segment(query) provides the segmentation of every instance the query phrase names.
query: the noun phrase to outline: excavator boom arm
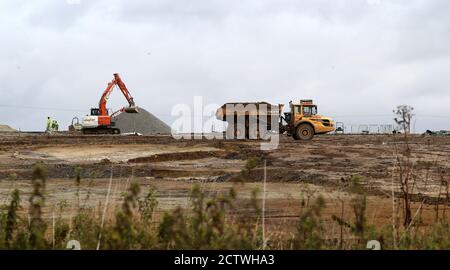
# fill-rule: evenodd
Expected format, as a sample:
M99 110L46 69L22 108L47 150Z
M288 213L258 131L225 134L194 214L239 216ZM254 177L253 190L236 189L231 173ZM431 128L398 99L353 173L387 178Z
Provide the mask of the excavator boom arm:
M103 93L99 103L99 114L102 116L107 116L109 115L107 109L107 102L111 93L116 85L117 85L127 100L129 104L129 107L124 110L128 110L131 112L137 112L135 106L135 104L133 98L120 77L119 74L115 73L114 75L114 79L109 83Z
M119 87L119 88L127 100L129 104L130 107L134 107L135 105L133 98L128 90L126 86L120 77L119 74L115 73L114 75L116 83Z

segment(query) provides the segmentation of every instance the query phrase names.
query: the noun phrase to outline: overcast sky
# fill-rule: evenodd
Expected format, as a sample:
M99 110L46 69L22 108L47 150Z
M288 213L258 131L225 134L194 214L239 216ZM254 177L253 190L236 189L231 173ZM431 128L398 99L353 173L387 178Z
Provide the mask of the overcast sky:
M233 101L264 101L287 104L291 99L312 98L318 104L320 113L350 124L379 124L392 122L392 111L396 105L405 103L414 107L417 115L416 131L450 129L450 1L446 0L206 0L78 0L41 0L0 0L0 123L24 130L41 130L45 128L45 119L47 115L57 118L65 129L74 116L83 116L97 103L102 91L115 72L120 73L139 106L145 108L170 124L175 118L170 116L172 105L180 103L193 104L193 96L203 96L205 103L221 104ZM118 90L112 95L109 107L117 109L126 104Z

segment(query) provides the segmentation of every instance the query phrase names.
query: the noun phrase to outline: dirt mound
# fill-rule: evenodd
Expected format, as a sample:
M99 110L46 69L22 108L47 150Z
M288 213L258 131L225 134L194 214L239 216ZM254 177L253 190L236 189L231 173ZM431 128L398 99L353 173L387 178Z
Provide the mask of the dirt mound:
M166 124L155 116L149 112L142 108L139 108L139 113L122 113L115 117L114 117L113 121L116 123L116 127L120 129L122 133L139 133L144 135L167 134L171 134L171 128Z
M14 129L7 125L0 125L0 132L18 132L18 131Z

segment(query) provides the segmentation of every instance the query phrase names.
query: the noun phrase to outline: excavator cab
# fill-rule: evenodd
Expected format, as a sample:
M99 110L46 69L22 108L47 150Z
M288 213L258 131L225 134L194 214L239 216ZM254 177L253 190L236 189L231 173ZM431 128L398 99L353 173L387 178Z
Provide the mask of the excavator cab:
M100 115L100 111L99 108L91 108L91 114L89 115L94 116L98 116Z

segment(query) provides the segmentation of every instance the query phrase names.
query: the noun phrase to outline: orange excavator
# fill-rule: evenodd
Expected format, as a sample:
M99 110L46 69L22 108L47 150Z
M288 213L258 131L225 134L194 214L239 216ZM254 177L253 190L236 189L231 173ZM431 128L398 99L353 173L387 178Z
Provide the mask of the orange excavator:
M133 98L122 80L119 75L120 74L114 73L114 79L108 84L101 97L98 108L92 108L90 114L84 117L81 124L82 128L82 132L85 134L120 134L121 130L115 127L115 122L111 120L119 114L124 112L127 113L138 113L138 109L135 104ZM110 95L116 86L118 86L124 96L129 103L129 107L124 107L114 113L110 114L107 108L107 102Z

